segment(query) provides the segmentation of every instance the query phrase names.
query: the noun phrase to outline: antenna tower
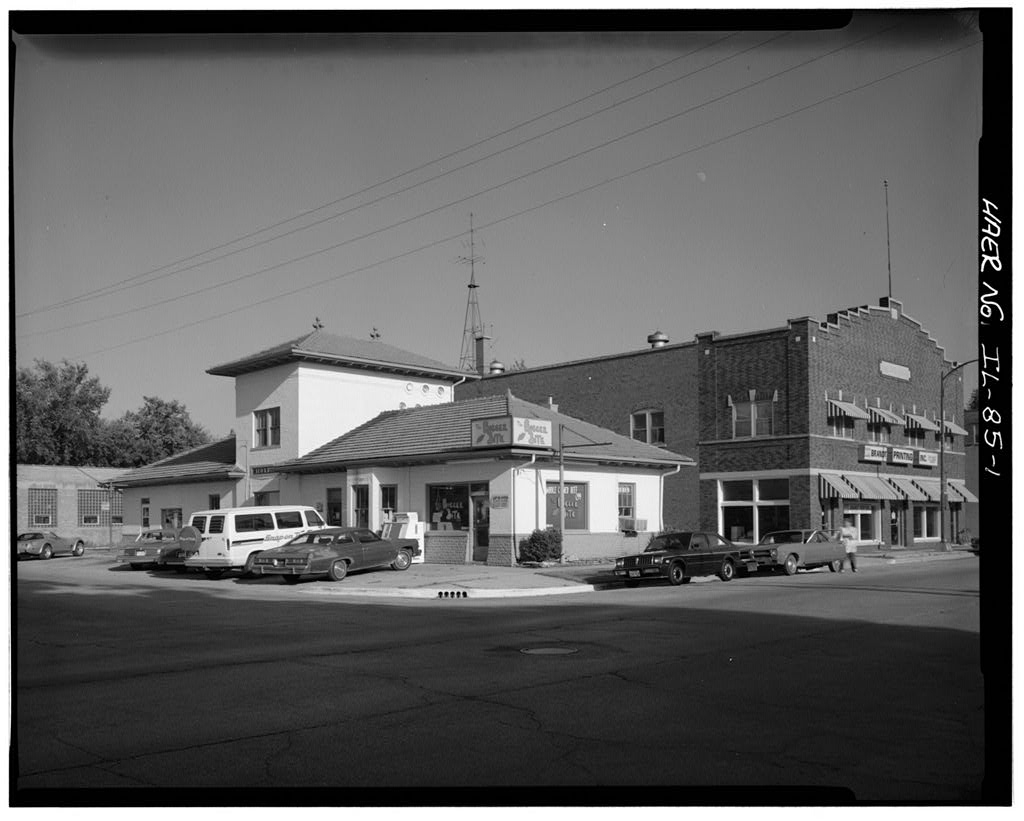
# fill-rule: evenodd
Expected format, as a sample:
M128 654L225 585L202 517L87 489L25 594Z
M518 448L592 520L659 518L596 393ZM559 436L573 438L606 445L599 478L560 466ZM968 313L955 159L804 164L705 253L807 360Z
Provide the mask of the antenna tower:
M892 297L892 285L891 262L890 240L889 229L889 213L888 190L888 184L887 180L883 180L885 192L886 216L887 240L887 256L888 278L888 296L891 303Z
M475 281L475 266L478 261L483 264L484 260L475 254L475 245L472 212L470 218L470 234L469 255L457 257L457 262L470 265L471 272L465 316L463 337L459 365L459 370L470 371L479 370L482 363L476 361L477 339L485 338L483 325L480 315L477 293L478 286Z

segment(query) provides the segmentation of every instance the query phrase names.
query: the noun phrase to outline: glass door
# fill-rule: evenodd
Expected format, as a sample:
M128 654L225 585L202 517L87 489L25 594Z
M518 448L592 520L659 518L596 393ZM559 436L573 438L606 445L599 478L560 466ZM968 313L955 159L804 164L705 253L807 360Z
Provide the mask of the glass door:
M473 547L472 554L474 562L486 562L488 554L489 542L489 520L490 516L489 495L489 484L473 484L470 489L470 496L472 501L473 535Z

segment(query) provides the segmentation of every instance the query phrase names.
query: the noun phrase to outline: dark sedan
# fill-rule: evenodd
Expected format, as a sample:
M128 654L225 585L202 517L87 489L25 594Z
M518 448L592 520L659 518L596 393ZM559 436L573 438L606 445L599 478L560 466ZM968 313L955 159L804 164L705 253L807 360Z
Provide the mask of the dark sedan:
M738 569L742 568L752 572L757 569L757 564L749 548L737 545L714 532L686 532L661 533L653 538L643 553L616 559L614 574L625 580L628 586L636 586L642 579L667 578L672 585L688 583L692 577L718 575L724 582L733 579Z
M416 539L385 539L367 528L328 528L299 535L280 547L264 550L255 557L252 570L254 574L281 576L288 583L296 583L304 576L325 576L334 581L342 581L350 571L388 567L400 571L406 570L421 550Z

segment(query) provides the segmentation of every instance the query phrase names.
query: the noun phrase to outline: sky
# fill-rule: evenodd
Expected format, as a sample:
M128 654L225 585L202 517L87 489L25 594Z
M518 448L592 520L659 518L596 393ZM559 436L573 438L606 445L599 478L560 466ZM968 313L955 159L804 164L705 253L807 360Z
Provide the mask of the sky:
M17 368L38 360L82 362L112 393L102 415L114 419L152 396L180 401L211 434L222 437L234 424L234 380L208 375L208 368L306 334L318 318L328 332L381 341L458 366L472 270L490 359L536 366L646 348L646 336L658 329L680 343L712 329L726 334L784 326L787 320L876 303L890 292L956 362L977 356L977 169L982 110L982 35L967 12L906 13L864 10L842 29L509 33L208 36L12 36L16 45L10 133L13 164L11 313ZM973 367L964 373L967 393L977 381Z

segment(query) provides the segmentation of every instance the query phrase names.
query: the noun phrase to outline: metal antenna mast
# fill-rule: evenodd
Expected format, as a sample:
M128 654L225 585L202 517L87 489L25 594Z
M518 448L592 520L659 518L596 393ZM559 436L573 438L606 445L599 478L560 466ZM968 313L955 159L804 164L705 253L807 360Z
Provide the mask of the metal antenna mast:
M887 180L883 180L885 192L886 212L887 242L887 255L888 277L888 296L891 303L892 296L891 256L890 247L889 220L888 187Z
M470 265L471 273L465 316L464 329L459 365L459 369L466 371L480 370L482 363L477 361L477 341L485 338L476 291L479 287L475 281L475 265L478 261L483 265L483 259L476 256L472 212L470 218L470 252L468 256L461 256L457 258L457 262Z

